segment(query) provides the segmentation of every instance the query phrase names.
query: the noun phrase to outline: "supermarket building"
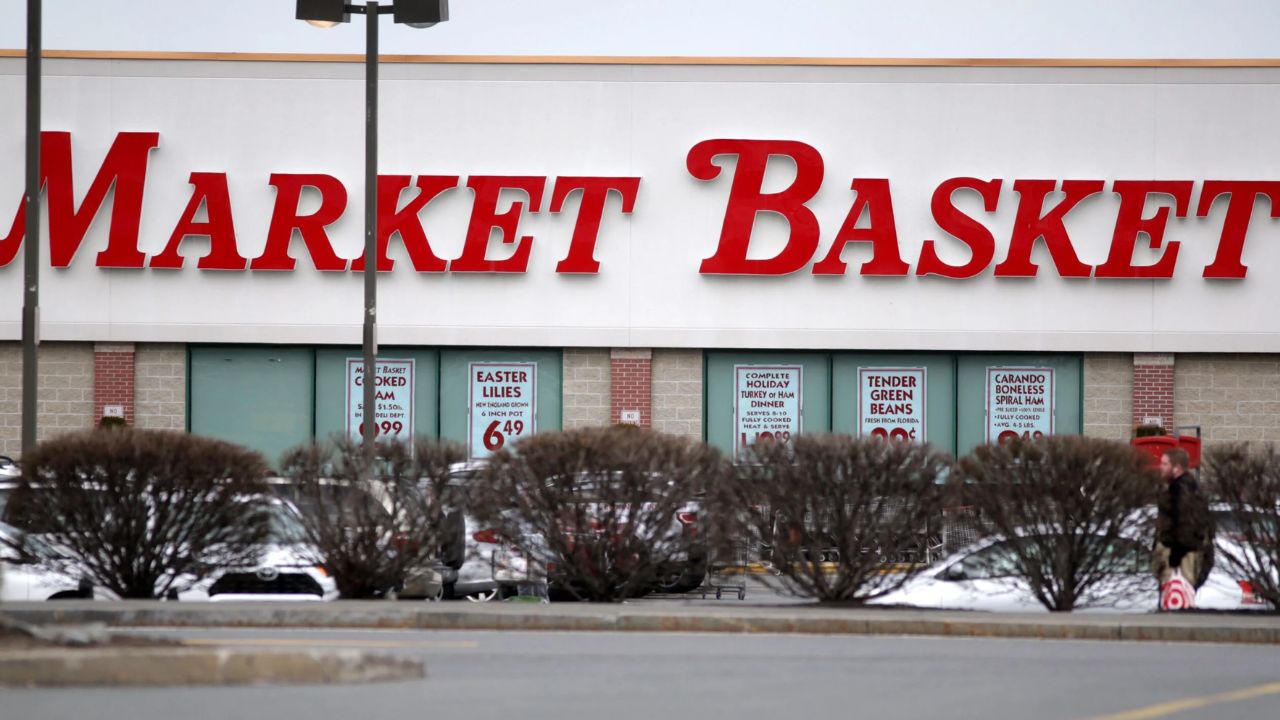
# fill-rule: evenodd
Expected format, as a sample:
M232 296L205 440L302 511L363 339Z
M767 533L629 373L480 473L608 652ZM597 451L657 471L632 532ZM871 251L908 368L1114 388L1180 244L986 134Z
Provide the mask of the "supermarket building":
M533 431L627 422L708 441L728 451L760 436L833 431L924 440L957 453L1008 434L1080 433L1127 440L1136 424L1200 425L1207 442L1280 438L1280 133L1280 63L836 61L526 59L520 58L384 58L380 134L379 427L391 435L438 435L465 443L477 457ZM122 418L136 427L182 429L243 442L275 458L289 445L358 430L362 280L362 65L347 57L59 53L45 63L41 311L40 437ZM0 110L0 349L0 455L19 452L23 117L20 102ZM21 98L24 67L18 52L0 52L0 92Z

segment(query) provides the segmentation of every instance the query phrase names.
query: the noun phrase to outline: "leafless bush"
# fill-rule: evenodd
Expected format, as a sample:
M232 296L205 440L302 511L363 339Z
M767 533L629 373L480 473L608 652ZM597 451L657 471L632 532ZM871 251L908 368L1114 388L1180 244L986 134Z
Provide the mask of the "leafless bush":
M864 602L897 589L918 570L930 537L929 528L941 519L943 488L939 483L951 461L947 455L925 445L842 435L801 435L790 445L762 442L749 447L735 474L718 485L712 495L722 526L715 536L725 543L747 536L758 537L777 576L761 576L791 593L830 602Z
M306 544L313 559L332 575L342 598L370 598L400 592L425 580L449 539L444 531L444 490L450 464L462 460L465 454L458 444L420 437L411 442L379 441L372 467L359 442L343 438L327 443L313 443L288 451L282 463L284 477L291 482L282 489L300 509Z
M1160 482L1149 467L1149 458L1125 443L1081 436L1061 435L1035 440L1015 440L978 447L959 463L958 480L967 484L960 491L980 512L993 531L1008 539L1008 556L1000 561L1009 564L1010 577L1026 582L1037 600L1051 611L1067 611L1131 594L1153 581L1148 573L1152 512Z
M1269 445L1252 449L1242 443L1211 448L1207 451L1202 466L1203 478L1211 493L1227 505L1226 517L1219 520L1218 556L1235 574L1247 580L1257 596L1280 608L1280 454L1274 446Z
M23 458L24 478L5 511L10 522L45 539L65 553L65 557L45 559L46 564L65 566L124 598L153 598L179 591L221 567L254 563L268 534L268 517L263 504L265 462L259 454L232 444L183 433L114 428L69 434L41 443Z
M492 456L476 485L471 504L481 519L498 530L508 542L547 571L552 588L586 600L611 601L641 595L661 585L697 586L705 570L705 552L697 529L704 516L700 501L706 487L725 470L723 458L717 451L701 443L627 426L540 433Z

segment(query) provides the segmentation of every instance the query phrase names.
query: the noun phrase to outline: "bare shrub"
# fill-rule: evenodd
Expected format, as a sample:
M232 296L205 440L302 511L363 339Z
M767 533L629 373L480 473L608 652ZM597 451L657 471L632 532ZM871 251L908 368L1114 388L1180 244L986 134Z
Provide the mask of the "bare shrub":
M712 495L722 525L715 535L720 542L739 542L742 537L758 537L777 576L763 575L764 581L790 593L827 602L864 602L900 588L920 567L910 560L922 557L930 525L941 518L943 488L938 481L944 476L951 457L926 445L840 435L809 434L796 437L793 446L767 442L754 443L746 451L736 472L718 485Z
M258 453L221 441L183 433L115 428L69 434L41 443L23 458L23 480L5 512L12 523L41 537L65 553L65 557L45 559L46 564L63 566L124 598L155 598L182 590L219 568L255 563L269 530L264 498L266 463Z
M641 595L661 585L695 576L689 584L698 585L705 570L705 552L698 530L704 511L699 500L707 487L726 469L723 458L716 450L698 442L628 426L617 426L542 433L520 441L513 449L494 453L475 485L471 504L480 519L498 530L507 542L547 572L552 588L586 600L611 601Z
M327 443L312 443L287 452L282 462L283 474L290 484L278 489L300 508L305 543L313 561L325 568L333 577L342 598L375 598L401 591L428 574L450 540L446 533L444 495L449 466L465 457L462 447L454 443L421 437L411 441L380 441L371 465L359 442L343 437Z
M960 461L957 479L967 484L960 491L977 508L992 530L1007 539L1007 556L1001 559L1012 573L1009 577L1025 582L1038 601L1051 611L1068 611L1132 594L1154 582L1148 574L1152 513L1160 482L1149 466L1149 457L1120 442L1082 436L1062 435L1033 440L1016 440L982 446Z
M1280 452L1270 445L1251 449L1242 443L1211 448L1206 452L1202 466L1202 476L1211 494L1227 505L1226 515L1219 520L1218 556L1234 574L1250 583L1256 596L1269 602L1276 608L1280 608Z

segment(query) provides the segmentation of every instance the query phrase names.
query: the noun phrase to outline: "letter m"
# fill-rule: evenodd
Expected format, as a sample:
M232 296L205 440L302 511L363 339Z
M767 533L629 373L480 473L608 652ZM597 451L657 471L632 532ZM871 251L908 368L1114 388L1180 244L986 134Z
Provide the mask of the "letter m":
M51 266L62 268L69 266L110 191L114 190L108 245L97 257L96 264L103 267L142 268L145 258L138 248L140 218L149 152L158 146L159 132L118 132L79 207L75 205L71 150L71 134L67 132L43 132L41 136L41 185L45 190L48 209ZM25 231L25 204L21 204L8 238L0 240L0 267L14 260Z

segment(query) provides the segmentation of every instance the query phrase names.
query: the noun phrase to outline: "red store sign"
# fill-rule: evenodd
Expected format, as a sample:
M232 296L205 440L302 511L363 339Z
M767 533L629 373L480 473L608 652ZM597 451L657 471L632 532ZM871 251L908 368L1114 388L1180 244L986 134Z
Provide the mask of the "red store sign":
M1243 279L1248 271L1241 259L1257 196L1269 198L1272 218L1280 217L1280 181L1203 180L1197 194L1194 180L1113 180L1109 191L1120 199L1106 261L1095 266L1080 260L1064 222L1069 212L1108 190L1102 179L1016 179L1007 183L1019 196L1011 236L998 240L982 219L965 213L953 203L957 194L975 194L988 214L996 212L1005 180L958 177L943 180L931 195L930 208L935 224L952 239L926 239L912 269L901 253L888 178L854 178L849 185L854 197L831 247L819 258L820 222L808 206L823 184L825 162L816 147L790 140L714 139L697 143L687 154L688 173L699 181L716 181L727 157L737 159L716 251L701 262L699 273L714 275L788 275L810 267L813 275L844 275L848 268L839 256L849 243L868 243L873 255L857 272L869 276L933 275L958 279L978 277L994 264L995 277L1033 277L1041 269L1031 260L1034 247L1042 240L1058 276L1072 278L1172 278L1177 265L1180 241L1164 238L1171 219L1207 216L1220 197L1226 208L1213 262L1199 270L1203 278ZM51 266L68 268L112 187L114 191L108 245L94 259L99 268L180 269L188 259L179 251L186 236L208 236L211 250L195 264L201 270L293 271L298 260L289 253L290 240L297 230L316 270L363 272L363 258L348 261L336 255L326 229L346 212L349 194L339 178L319 173L271 173L267 183L277 191L264 249L256 258L244 258L239 249L226 172L191 172L191 195L162 252L148 258L139 248L139 227L149 155L159 144L159 132L119 132L81 204L74 205L70 132L44 132L42 139L42 179L48 212ZM594 254L609 193L620 195L622 214L633 213L642 178L595 176L568 177L476 175L465 179L475 196L461 253L448 261L436 255L419 217L433 200L464 185L460 176L384 175L378 178L378 272L394 270L386 249L392 237L400 237L416 273L526 273L535 238L516 235L521 214L542 212L545 195L551 195L546 212L559 213L572 193L582 193L569 250L556 266L556 273L598 273ZM747 257L757 213L777 213L789 224L789 241L773 258ZM796 162L796 179L781 192L764 193L765 170L770 156L785 156ZM25 211L20 205L8 234L0 238L0 268L13 263L23 240ZM970 258L959 265L944 261L936 250L938 243L960 243ZM299 199L307 186L319 192L322 204L314 213L300 214ZM499 260L488 254L493 229L515 252ZM1151 265L1133 263L1139 241L1161 254ZM522 191L528 200L499 209L499 195L504 188ZM1006 249L997 263L998 245ZM203 206L206 220L196 220Z

